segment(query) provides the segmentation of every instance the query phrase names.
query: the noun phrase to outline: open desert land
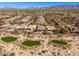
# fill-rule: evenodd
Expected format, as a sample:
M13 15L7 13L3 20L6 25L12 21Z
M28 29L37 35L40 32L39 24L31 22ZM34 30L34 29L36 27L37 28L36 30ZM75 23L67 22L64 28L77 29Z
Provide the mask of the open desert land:
M74 6L70 5L64 5L62 6L57 6L41 8L34 8L22 9L10 8L6 8L0 9L0 55L3 56L79 56L79 6L75 5Z

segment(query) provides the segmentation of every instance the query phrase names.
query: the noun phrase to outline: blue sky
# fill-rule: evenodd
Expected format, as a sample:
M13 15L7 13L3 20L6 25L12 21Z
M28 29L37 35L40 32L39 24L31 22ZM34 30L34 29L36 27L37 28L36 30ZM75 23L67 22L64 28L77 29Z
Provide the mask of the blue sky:
M0 8L8 7L17 8L23 8L36 7L46 7L58 5L79 5L79 2L0 2Z

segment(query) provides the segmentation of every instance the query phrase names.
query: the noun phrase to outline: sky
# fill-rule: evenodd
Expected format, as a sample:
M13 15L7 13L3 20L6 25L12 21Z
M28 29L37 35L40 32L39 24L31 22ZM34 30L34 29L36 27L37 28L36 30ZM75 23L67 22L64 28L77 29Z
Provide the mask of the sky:
M48 7L58 5L79 5L79 2L0 2L0 8L8 7L13 8L24 8L37 7Z

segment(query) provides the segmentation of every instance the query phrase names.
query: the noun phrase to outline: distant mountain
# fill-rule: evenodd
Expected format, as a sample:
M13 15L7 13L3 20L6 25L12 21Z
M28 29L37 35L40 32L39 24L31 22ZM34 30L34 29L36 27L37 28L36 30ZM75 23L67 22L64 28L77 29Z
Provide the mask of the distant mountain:
M56 6L47 7L37 8L39 7L36 8L32 7L31 9L31 7L27 9L34 10L79 10L79 5L58 5Z
M55 9L60 10L73 10L71 9L79 10L79 5L55 5L57 6L45 7L39 7L41 8L37 7L32 7L21 9L19 9L20 10L57 10ZM18 8L14 8L6 7L4 8L0 8L0 10L18 10L18 9Z
M60 9L64 10L63 9L67 10L71 9L69 10L76 9L76 10L79 9L79 5L61 5L59 6L53 6L46 8L49 9L53 9L51 10L55 9L59 9L62 10Z

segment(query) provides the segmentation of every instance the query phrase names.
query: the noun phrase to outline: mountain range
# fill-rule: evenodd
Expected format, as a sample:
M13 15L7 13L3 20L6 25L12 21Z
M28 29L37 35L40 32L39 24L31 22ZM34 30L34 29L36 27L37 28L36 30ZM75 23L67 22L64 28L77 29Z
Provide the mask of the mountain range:
M36 10L40 10L38 9L47 10L57 10L55 9L61 10L65 10L63 9L68 10L72 10L73 9L78 10L79 9L79 5L56 5L56 6L44 7L39 7L41 8L36 7L32 7L21 9L24 10L29 10L27 9ZM10 10L17 10L18 8L5 7L4 8L0 8L0 10L7 10L5 9Z

